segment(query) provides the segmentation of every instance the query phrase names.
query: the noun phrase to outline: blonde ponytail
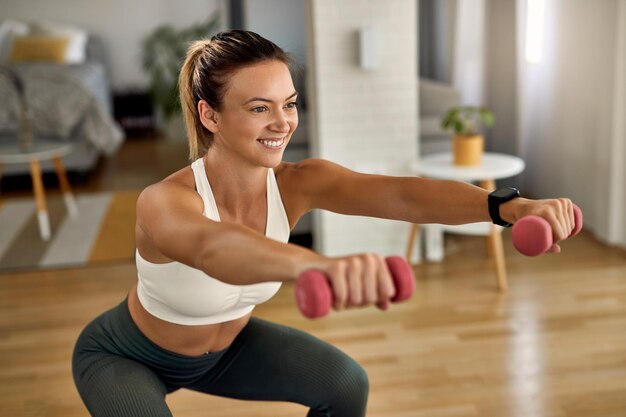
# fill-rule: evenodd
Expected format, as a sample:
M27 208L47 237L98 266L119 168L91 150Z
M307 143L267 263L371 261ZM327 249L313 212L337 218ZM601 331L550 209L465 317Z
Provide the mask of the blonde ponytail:
M205 50L206 47L210 45L210 41L206 40L203 40L192 43L188 50L186 59L181 69L179 77L179 93L185 127L187 132L189 148L189 157L192 162L205 153L209 148L212 137L212 133L201 124L197 107L197 100L194 93L194 80L198 78L197 69L197 62Z

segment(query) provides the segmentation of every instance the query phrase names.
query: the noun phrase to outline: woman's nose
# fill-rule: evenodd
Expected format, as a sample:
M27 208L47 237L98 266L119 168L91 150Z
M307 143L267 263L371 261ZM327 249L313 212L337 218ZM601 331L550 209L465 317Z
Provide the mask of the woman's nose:
M271 126L272 130L279 131L277 132L285 133L289 132L290 128L289 119L287 115L282 112L279 112L273 121L273 122Z

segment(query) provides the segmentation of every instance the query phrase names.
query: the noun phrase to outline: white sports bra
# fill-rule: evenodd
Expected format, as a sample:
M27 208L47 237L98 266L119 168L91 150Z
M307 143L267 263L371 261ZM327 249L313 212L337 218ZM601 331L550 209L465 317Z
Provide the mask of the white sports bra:
M280 288L282 282L271 282L246 285L234 285L223 282L206 274L202 271L176 261L162 264L156 264L143 259L137 249L136 254L136 262L138 273L138 284L137 293L142 306L151 314L165 321L185 325L204 325L225 322L245 316L253 310L255 306L270 299ZM286 243L289 237L290 228L273 170L268 168L267 183L267 204L266 237ZM192 163L196 187L204 202L204 215L212 220L220 221L219 213L204 167L201 157Z

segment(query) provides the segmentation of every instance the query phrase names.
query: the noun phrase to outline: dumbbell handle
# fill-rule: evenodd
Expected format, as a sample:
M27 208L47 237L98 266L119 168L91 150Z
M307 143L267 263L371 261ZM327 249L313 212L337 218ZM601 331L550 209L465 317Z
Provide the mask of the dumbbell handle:
M322 317L328 314L333 303L333 295L331 285L324 273L319 270L312 269L303 272L298 277L295 284L295 293L297 305L304 316L311 319ZM391 301L395 303L405 301L411 297L415 289L415 279L412 268L405 259L399 256L392 256L385 259L387 265L392 277L395 287L396 293L394 297Z
M532 216L526 216L516 222L513 227L512 232L512 238L515 248L521 253L527 256L537 256L546 253L553 245L552 229L546 220L538 216L530 215ZM569 237L572 237L579 233L583 226L583 217L582 212L578 206L573 206L574 212L575 226Z

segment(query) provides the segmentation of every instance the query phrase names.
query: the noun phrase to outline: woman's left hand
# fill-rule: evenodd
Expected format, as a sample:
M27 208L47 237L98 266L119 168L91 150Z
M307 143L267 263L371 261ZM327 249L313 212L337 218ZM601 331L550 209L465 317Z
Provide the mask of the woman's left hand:
M549 224L552 230L553 239L554 245L550 248L549 252L557 253L561 251L558 242L568 238L571 234L575 226L575 222L573 204L570 199L564 198L534 200L522 198L516 198L500 206L500 214L503 219L511 223L514 223L523 217L530 215L538 216L546 220Z

